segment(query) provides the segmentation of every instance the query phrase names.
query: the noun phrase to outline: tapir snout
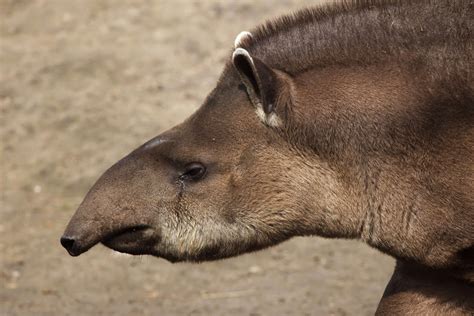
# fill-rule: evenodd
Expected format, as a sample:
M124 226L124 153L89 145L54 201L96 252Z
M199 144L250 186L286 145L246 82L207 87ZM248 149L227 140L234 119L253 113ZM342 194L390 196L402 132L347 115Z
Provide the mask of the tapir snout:
M160 171L155 160L150 158L144 145L140 148L118 162L105 172L89 192L70 221L63 235L60 240L63 247L73 256L77 256L86 251L98 243L102 243L119 251L135 254L146 254L151 253L154 244L159 241L159 232L155 223L157 216L153 216L153 206L149 203L153 198L162 194L163 185L153 179L160 179Z

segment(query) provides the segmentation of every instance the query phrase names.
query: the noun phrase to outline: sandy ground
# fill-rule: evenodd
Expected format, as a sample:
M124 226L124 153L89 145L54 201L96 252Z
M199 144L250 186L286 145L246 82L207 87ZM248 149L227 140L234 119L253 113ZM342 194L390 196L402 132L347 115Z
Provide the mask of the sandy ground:
M120 256L100 245L77 259L69 257L58 242L68 220L90 186L105 169L141 143L181 121L196 109L213 86L237 34L268 18L311 4L315 1L210 1L122 1L0 0L1 63L0 78L1 130L0 315L369 315L373 313L393 267L393 260L357 242L316 238L297 238L271 249L237 258L197 265L187 264L171 264L158 258Z

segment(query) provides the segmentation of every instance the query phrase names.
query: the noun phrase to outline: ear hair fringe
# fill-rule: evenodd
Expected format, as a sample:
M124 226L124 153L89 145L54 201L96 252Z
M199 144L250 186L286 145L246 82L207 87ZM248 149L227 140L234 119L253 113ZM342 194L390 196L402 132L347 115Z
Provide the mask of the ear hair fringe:
M252 38L252 34L250 32L246 31L243 31L239 33L235 39L234 44L234 48L238 48L242 45L243 41L247 39L251 39Z
M244 48L237 47L234 51L232 57L233 62L237 56L241 55L247 57L252 63L253 65L253 60L251 56L250 55L247 50L243 49Z

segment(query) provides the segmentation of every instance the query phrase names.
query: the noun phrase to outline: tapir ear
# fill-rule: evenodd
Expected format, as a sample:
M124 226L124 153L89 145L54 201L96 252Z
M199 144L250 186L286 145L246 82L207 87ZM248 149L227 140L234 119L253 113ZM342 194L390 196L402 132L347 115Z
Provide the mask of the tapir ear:
M247 50L238 47L234 52L232 58L233 64L240 76L246 88L252 102L257 107L261 106L265 114L269 114L275 110L276 103L277 101L279 84L278 75L260 59L250 56Z

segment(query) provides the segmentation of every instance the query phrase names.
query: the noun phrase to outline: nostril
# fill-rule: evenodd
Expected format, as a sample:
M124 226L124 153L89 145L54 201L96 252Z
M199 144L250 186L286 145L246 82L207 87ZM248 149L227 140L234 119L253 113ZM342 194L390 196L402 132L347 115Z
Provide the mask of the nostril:
M71 237L62 236L60 240L62 246L69 252L71 251L74 245L75 241L75 239Z

